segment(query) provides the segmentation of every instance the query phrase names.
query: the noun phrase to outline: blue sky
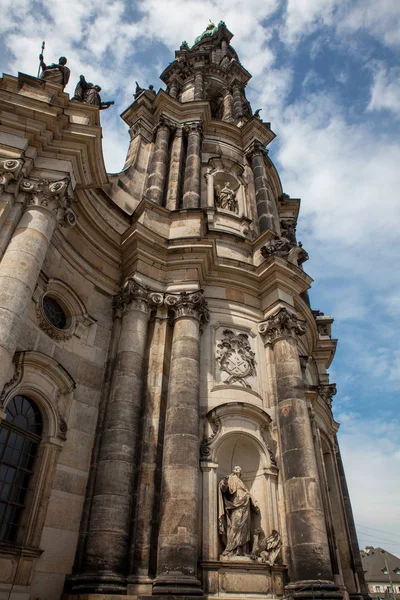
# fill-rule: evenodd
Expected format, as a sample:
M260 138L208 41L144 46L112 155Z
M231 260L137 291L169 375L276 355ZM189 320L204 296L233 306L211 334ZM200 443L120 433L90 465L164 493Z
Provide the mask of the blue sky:
M334 416L341 424L340 439L361 546L380 545L400 556L400 429L399 406L400 382L400 272L399 268L400 166L400 4L398 0L230 0L192 0L143 0L138 2L95 0L73 0L44 3L40 0L3 0L0 51L0 67L3 72L36 74L41 40L46 39L45 58L49 63L66 54L72 72L68 91L71 95L80 74L103 87L102 100L114 99L117 105L102 113L105 161L110 173L121 170L130 138L118 115L131 103L136 79L144 86L153 83L157 89L162 86L158 77L184 38L190 43L204 30L209 18L217 22L222 18L235 36L232 42L244 66L254 75L246 91L254 109L262 108L261 115L278 136L270 146L270 156L278 168L285 192L303 200L297 235L311 257L304 268L315 280L311 293L312 306L336 317L332 333L340 339L337 354L331 369L331 380L338 384L338 393L334 400Z

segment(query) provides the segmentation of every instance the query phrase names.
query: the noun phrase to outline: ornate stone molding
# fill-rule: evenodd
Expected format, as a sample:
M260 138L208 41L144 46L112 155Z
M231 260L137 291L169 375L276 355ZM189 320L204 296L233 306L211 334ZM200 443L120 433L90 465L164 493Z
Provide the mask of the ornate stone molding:
M201 136L203 132L203 125L201 121L197 122L185 123L184 128L185 132L189 135L195 133L193 134L197 134Z
M12 179L13 180L17 179L20 172L22 168L24 163L23 159L0 158L0 186L4 189Z
M215 416L213 419L209 420L209 422L212 432L210 436L206 438L204 438L200 446L200 452L201 460L211 460L211 455L212 453L210 447L215 440L218 436L221 431L222 427L220 418Z
M169 119L164 115L160 115L159 119L154 128L155 133L159 128L163 128L162 127L167 129L171 132L175 131L175 130L177 126L173 121Z
M132 309L150 313L150 312L163 303L163 294L161 293L151 291L149 287L138 283L135 279L129 278L124 284L120 293L114 298L113 307L117 316L121 316L129 307Z
M295 338L306 333L306 325L304 321L300 321L296 315L290 312L284 307L279 309L279 311L258 325L259 332L264 338L264 343L271 344L280 339L290 337Z
M245 154L247 158L251 161L254 155L255 156L260 156L264 157L268 155L268 151L262 143L258 140L254 140L251 145L247 148Z
M171 309L174 320L184 317L192 317L198 319L201 325L209 321L209 312L207 307L207 303L204 297L203 290L199 290L195 292L182 292L176 295L167 294L165 298L165 303L167 307Z
M44 209L52 214L61 226L72 227L76 224L76 216L74 212L71 208L72 199L67 194L67 189L70 181L68 177L61 180L55 181L51 181L44 179L35 180L31 179L23 179L20 186L20 191L25 192L28 196L27 206L30 207L34 206Z
M330 406L332 405L332 401L333 397L337 392L337 388L335 383L330 383L332 384L322 384L318 386L318 393L321 398Z
M282 236L275 234L260 250L263 257L267 259L271 256L278 256L284 258L292 264L299 266L309 259L309 257L307 252L303 249L301 242L297 243L282 235Z
M4 408L4 402L10 391L20 383L22 377L23 371L22 367L23 365L23 353L17 353L14 357L13 361L15 368L13 376L6 382L0 396L0 409Z
M243 333L235 334L230 328L223 331L224 338L217 344L216 353L216 359L219 364L221 370L228 374L228 379L223 383L228 384L239 384L246 388L251 389L251 385L245 380L249 377L255 376L255 354L251 349L248 335Z

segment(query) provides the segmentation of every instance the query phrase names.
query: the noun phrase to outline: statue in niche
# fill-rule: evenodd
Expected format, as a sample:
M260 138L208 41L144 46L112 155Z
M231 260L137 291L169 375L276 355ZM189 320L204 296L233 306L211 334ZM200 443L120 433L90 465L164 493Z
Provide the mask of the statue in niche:
M237 213L239 212L238 202L236 198L236 192L230 188L230 182L226 182L221 190L221 186L217 185L215 187L215 200L216 206L222 209Z
M242 471L240 466L236 466L231 474L224 477L219 483L218 498L218 529L226 548L221 555L226 557L241 556L245 556L249 554L249 546L251 535L251 510L259 514L260 510L256 500L253 497L242 480L241 475Z
M39 57L40 63L40 67L42 71L39 78L53 83L62 85L63 89L67 85L70 75L70 69L66 65L67 61L67 57L60 57L58 62L56 65L55 63L48 65L45 64L43 54L40 54Z
M265 537L261 537L262 531L260 528L254 529L253 545L251 555L252 560L259 560L264 563L268 564L272 566L276 561L281 549L282 545L281 537L278 531L272 530L271 536Z

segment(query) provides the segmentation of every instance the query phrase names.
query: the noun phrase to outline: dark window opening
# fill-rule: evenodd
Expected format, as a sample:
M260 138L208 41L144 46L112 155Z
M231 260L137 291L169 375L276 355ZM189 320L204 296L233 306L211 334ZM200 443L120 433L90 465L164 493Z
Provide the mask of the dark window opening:
M52 325L58 329L65 329L67 319L64 311L57 301L53 298L49 296L45 296L43 299L43 310L47 319Z
M41 437L43 423L40 411L32 400L22 395L16 395L8 404L6 408L6 417L0 427L0 541L7 542L15 542L17 537L18 529L20 523L34 463Z

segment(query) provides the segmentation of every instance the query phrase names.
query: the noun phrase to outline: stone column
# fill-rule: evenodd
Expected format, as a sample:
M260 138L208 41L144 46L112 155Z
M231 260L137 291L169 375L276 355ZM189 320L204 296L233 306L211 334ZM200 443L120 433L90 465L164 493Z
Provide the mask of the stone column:
M201 164L201 148L202 126L202 122L195 122L186 125L185 130L188 136L187 151L184 178L184 187L182 208L198 208L200 205L200 186Z
M202 323L208 320L208 312L206 302L201 291L167 296L165 302L171 309L174 319L169 386L168 393L163 458L163 470L160 532L158 543L158 553L157 576L152 594L195 595L202 595L201 584L197 577L197 569L200 525L199 520L200 503L199 486L199 416L200 328Z
M194 100L203 100L204 98L204 84L203 75L202 71L197 70L195 73L194 84Z
M334 439L336 448L336 463L343 499L345 516L347 521L349 539L353 562L358 585L358 593L355 593L350 589L350 597L352 600L360 597L367 598L369 597L368 587L365 580L365 576L360 555L356 529L348 488L337 436L336 434Z
M243 116L243 112L242 93L241 89L238 83L236 82L233 86L233 115L234 119L237 119Z
M24 159L13 159L5 158L0 158L0 259L8 245L18 223L23 213L24 207L23 202L17 201L18 182L24 162ZM12 190L9 194L7 188L11 182L15 182Z
M172 123L162 116L159 121L156 127L156 135L152 158L150 164L148 181L145 196L157 204L161 205L163 201L165 182L168 164L169 142L170 134L173 127Z
M304 335L306 330L304 322L299 321L296 315L282 307L264 322L259 325L259 330L264 339L265 344L273 347L276 372L278 411L278 423L280 434L282 465L282 476L285 499L287 525L291 557L290 584L286 590L288 595L299 598L320 597L331 598L341 598L341 594L332 580L332 570L314 445L311 426L308 413L297 344L297 335Z
M58 181L23 179L20 185L20 192L26 192L28 200L24 213L17 226L0 264L0 391L4 387L21 331L24 326L32 295L55 228L59 224L73 226L76 220L75 215L69 206L71 202L66 193L70 179L66 178Z
M223 113L222 120L226 122L232 123L234 119L233 116L233 100L232 95L229 89L224 90L223 103Z
M169 170L168 185L166 201L166 208L170 210L174 210L179 208L179 193L181 186L183 159L184 152L183 151L183 133L182 126L176 129L174 138L172 144L170 165Z
M269 229L277 233L277 224L278 220L276 207L274 202L269 195L268 182L264 161L265 151L261 143L256 141L251 146L247 154L253 171L258 219L261 233Z
M179 90L178 80L174 79L170 82L169 89L169 96L170 94L173 98L177 98Z
M126 593L126 578L133 485L136 462L136 454L143 389L143 367L148 325L152 302L162 301L162 295L152 293L146 288L129 279L115 302L116 309L123 312L121 330L110 392L104 418L90 517L84 559L80 574L72 582L72 593Z
M145 402L141 420L140 472L135 493L135 511L131 533L130 550L129 577L127 581L131 584L128 588L128 595L151 593L152 579L157 574L155 569L160 506L161 502L162 448L166 406L171 348L172 328L169 324L168 309L164 304L159 306L153 325L149 329L149 350Z

